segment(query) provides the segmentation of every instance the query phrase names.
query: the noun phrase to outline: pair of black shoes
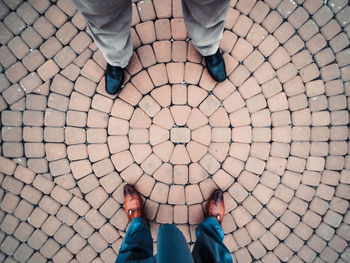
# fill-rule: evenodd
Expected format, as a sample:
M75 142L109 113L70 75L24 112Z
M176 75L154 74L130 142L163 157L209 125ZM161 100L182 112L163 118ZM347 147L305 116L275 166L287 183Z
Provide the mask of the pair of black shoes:
M112 95L118 94L123 87L124 77L124 69L120 67L114 66L108 64L105 72L105 82L106 92ZM216 53L212 55L204 57L206 62L206 64L208 71L214 80L218 82L222 82L227 78L225 67L225 63L223 57L221 53L218 48Z

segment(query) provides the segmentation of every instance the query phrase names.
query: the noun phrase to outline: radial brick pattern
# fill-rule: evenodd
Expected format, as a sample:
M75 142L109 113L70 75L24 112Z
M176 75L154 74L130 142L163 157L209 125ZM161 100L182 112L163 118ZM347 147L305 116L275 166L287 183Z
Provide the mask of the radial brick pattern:
M224 54L228 79L220 84L213 81L206 70L203 59L191 44L183 21L180 0L154 0L134 1L131 33L135 50L126 72L125 87L118 98L105 94L103 74L106 63L87 32L84 19L69 0L14 1L0 0L0 100L1 122L0 175L0 262L114 262L128 225L128 220L123 208L123 185L127 183L134 185L144 198L146 216L149 220L155 243L158 226L163 223L174 223L179 227L191 247L195 240L195 228L204 218L204 207L212 191L220 187L224 192L226 211L222 226L225 233L224 241L236 262L260 261L265 262L350 262L350 215L349 210L350 188L349 100L350 90L350 8L346 0L268 0L262 1L248 0L232 1L220 47Z

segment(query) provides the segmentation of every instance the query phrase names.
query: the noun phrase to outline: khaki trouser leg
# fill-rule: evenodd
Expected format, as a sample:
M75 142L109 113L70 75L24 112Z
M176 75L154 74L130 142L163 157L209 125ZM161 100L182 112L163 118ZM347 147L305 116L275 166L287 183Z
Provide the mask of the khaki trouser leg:
M184 18L187 30L192 39L193 44L199 52L204 56L212 55L217 51L223 32L227 15L230 5L231 0L182 0L182 5Z
M87 25L95 42L101 51L108 63L114 66L119 66L123 68L127 66L133 51L133 47L130 33L130 29L132 17L132 0L73 0L73 1L77 8L83 15L87 21Z
M114 66L126 67L132 54L133 48L130 32L130 28L132 17L132 5L131 0L73 0L73 2L86 19L88 27L94 40L108 63ZM212 55L217 51L222 36L226 18L230 5L231 0L182 0L183 12L187 29L197 50L204 56Z

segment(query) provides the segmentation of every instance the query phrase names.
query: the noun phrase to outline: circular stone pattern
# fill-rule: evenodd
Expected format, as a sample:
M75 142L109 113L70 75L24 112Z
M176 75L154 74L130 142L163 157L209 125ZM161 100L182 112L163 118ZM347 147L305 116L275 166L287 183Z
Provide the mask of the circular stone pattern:
M84 20L69 1L59 0L54 4L32 1L0 4L2 11L0 61L1 65L0 84L1 135L0 180L1 184L0 239L0 261L44 262L48 260L55 262L89 262L95 260L114 261L128 226L128 220L123 208L123 189L125 182L133 185L144 199L145 211L155 243L158 226L163 223L175 223L183 233L189 245L194 246L196 226L204 219L204 207L213 189L223 189L226 209L222 225L225 234L224 242L237 262L265 261L332 262L349 262L350 187L349 126L350 62L349 56L350 9L345 1L258 1L248 0L232 1L220 46L225 60L228 79L221 83L214 82L205 67L205 63L188 38L178 1L133 1L132 37L135 51L126 70L125 87L117 98L104 92L104 69L106 65L101 53L86 32Z

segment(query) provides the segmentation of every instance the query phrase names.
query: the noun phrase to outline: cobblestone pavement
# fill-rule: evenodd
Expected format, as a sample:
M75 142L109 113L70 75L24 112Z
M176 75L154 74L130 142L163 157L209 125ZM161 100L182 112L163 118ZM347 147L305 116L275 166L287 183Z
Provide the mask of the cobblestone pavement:
M106 63L87 33L84 20L69 0L0 0L0 106L1 116L0 197L1 203L0 262L114 262L128 224L123 207L122 187L127 182L135 186L145 199L145 208L156 244L156 232L160 223L174 223L179 227L192 248L196 225L202 221L205 202L214 188L225 190L226 214L223 221L225 243L237 262L259 261L264 262L350 262L350 215L349 210L350 188L349 100L350 88L350 8L347 0L282 0L241 0L232 2L220 47L223 51L229 78L220 85L211 79L200 56L189 41L182 16L180 0L146 0L133 3L132 37L135 50L127 70L125 88L117 99L105 94L103 76Z

